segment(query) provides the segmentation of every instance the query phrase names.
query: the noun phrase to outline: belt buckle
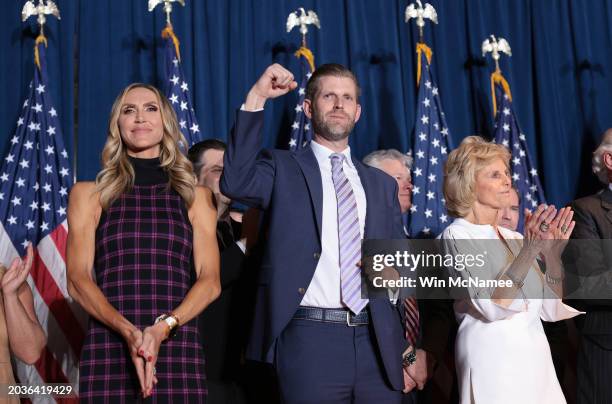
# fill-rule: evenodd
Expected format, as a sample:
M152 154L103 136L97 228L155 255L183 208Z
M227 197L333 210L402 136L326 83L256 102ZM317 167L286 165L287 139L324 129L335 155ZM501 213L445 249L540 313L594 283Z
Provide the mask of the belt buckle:
M360 324L357 324L351 323L350 316L350 310L347 310L346 313L346 322L349 327L356 327Z

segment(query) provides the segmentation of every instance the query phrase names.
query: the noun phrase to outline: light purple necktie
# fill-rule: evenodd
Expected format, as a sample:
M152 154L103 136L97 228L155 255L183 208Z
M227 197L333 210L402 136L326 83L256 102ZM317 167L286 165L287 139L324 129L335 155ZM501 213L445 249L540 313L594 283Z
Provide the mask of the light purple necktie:
M353 313L358 314L368 303L368 299L361 299L361 269L357 265L361 258L361 240L357 204L351 185L343 170L343 162L345 158L344 154L334 153L330 155L332 167L332 177L337 199L337 209L340 271L341 281L341 300Z

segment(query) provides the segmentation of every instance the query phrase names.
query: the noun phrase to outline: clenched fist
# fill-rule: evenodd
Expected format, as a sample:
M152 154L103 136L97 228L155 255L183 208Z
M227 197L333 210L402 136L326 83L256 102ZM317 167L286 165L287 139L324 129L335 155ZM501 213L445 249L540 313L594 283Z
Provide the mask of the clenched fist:
M296 88L297 84L292 73L279 64L275 63L267 67L262 75L248 93L244 106L246 111L252 111L262 109L267 99L281 96Z

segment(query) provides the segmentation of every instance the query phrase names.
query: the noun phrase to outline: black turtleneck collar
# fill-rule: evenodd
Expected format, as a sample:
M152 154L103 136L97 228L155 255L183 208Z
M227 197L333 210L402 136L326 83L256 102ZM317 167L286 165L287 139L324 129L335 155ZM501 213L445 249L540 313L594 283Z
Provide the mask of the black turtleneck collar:
M127 155L130 163L134 169L135 173L135 185L140 186L146 186L151 185L164 184L168 182L168 176L165 170L160 167L160 161L158 157L154 158L138 158Z

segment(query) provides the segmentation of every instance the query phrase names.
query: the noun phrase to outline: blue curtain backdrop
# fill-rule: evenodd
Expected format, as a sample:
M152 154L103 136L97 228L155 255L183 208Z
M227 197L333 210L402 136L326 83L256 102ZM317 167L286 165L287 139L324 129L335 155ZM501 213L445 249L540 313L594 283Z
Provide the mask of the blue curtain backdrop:
M428 0L438 11L439 25L427 25L424 38L434 51L432 65L454 143L471 134L491 136L493 121L489 77L494 65L481 56L481 43L490 33L506 38L513 48L513 58L502 58L501 67L512 88L515 109L540 171L548 201L559 205L599 188L590 170L590 154L605 129L612 126L612 69L608 63L612 50L612 0ZM363 114L352 136L351 146L359 158L377 148L409 149L415 117L416 27L404 23L404 10L409 0L187 0L184 8L175 3L172 18L181 46L183 63L204 137L226 138L236 110L250 87L269 63L278 62L299 75L300 64L293 54L300 42L300 34L284 32L287 14L301 6L318 12L323 29L312 29L307 39L318 64L337 61L353 69L361 81ZM48 61L51 90L60 113L66 145L75 161L79 180L92 180L97 172L112 100L124 86L133 81L160 83L163 72L161 31L166 22L161 7L149 14L146 0L55 0L62 11L62 21L49 17L45 32L49 40ZM19 20L23 1L6 1L0 14L0 150L5 151L13 132L33 69L32 49L37 30L34 19L24 24ZM286 146L297 94L291 94L266 104L265 147Z

